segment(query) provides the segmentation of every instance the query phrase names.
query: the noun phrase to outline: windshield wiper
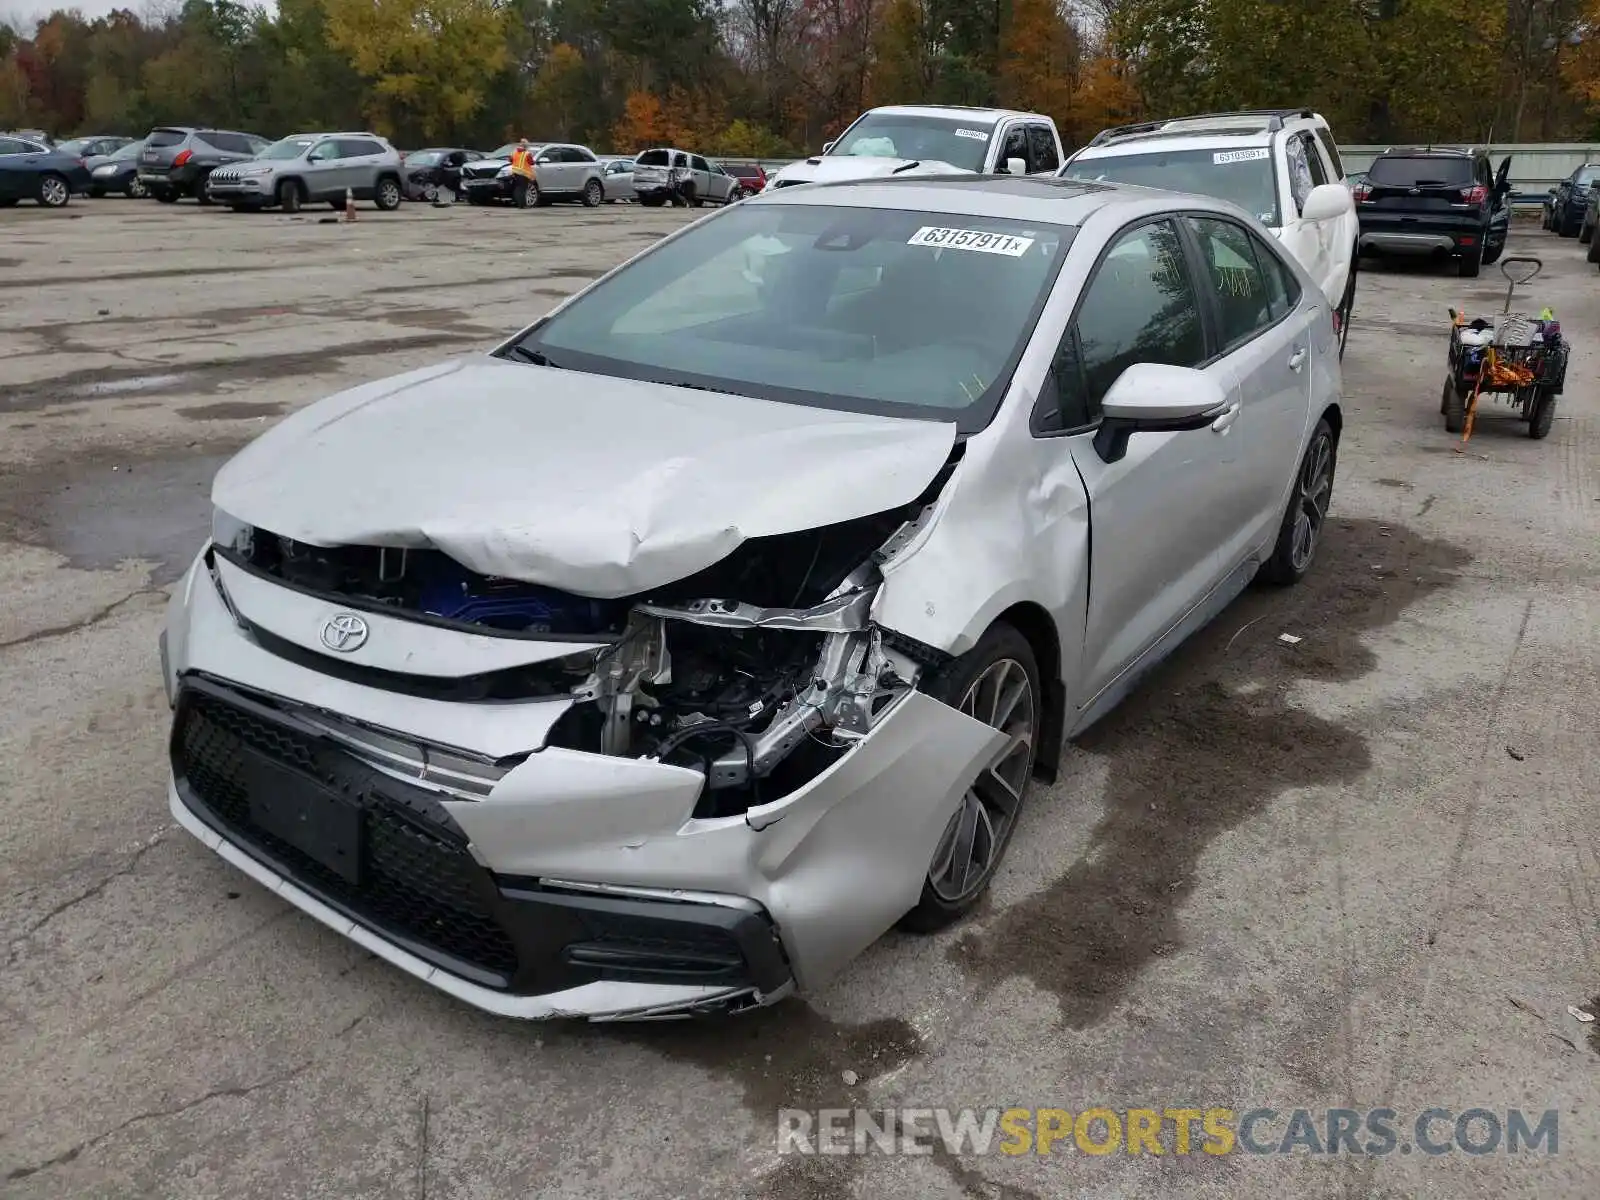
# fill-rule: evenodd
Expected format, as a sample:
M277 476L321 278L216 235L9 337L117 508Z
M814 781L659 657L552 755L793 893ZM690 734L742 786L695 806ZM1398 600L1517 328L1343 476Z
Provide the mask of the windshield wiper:
M557 369L561 369L559 364L553 361L541 351L530 349L520 344L512 344L504 352L506 356L520 362Z

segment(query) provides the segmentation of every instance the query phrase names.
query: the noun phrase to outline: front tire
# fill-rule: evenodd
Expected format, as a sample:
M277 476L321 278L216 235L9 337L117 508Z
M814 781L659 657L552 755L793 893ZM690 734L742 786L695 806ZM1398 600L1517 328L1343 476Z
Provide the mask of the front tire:
M1600 263L1600 238L1592 238L1589 244L1586 254L1586 261L1592 263Z
M1326 418L1319 421L1298 468L1289 502L1272 555L1263 565L1258 576L1262 582L1275 586L1290 586L1299 582L1308 574L1313 564L1330 506L1337 461L1337 441Z
M1534 398L1533 407L1528 429L1528 437L1535 439L1542 439L1548 436L1552 426L1557 402L1556 396L1544 392L1541 388Z
M133 176L130 180L127 186L127 194L130 199L144 199L150 194L142 181L137 176Z
M1595 230L1595 226L1584 222L1580 227L1578 235L1578 239L1581 244L1587 245L1592 243Z
M979 903L1004 857L1031 784L1043 710L1043 692L1033 651L1027 640L1011 625L999 622L989 629L972 649L944 667L927 686L928 694L1009 735L995 762L985 767L966 791L936 845L918 904L898 922L903 929L927 933L946 927L971 911Z
M1564 213L1558 220L1558 233L1561 238L1573 238L1577 236L1579 225Z
M210 206L215 203L208 191L209 171L199 176L194 186L194 195L199 205Z
M277 198L279 207L284 213L293 214L300 212L305 198L302 187L296 182L292 180L280 182L277 189Z
M1348 339L1350 321L1353 311L1359 255L1353 251L1348 274L1346 288L1338 310L1339 315L1338 354L1341 361L1344 355Z

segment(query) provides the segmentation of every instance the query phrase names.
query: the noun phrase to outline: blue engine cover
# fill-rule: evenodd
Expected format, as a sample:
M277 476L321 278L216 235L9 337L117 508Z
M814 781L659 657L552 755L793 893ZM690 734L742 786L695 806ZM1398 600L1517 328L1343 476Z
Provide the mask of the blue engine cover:
M613 604L508 579L478 576L452 563L445 563L421 583L418 607L424 612L447 619L518 632L570 634L596 633L608 627Z

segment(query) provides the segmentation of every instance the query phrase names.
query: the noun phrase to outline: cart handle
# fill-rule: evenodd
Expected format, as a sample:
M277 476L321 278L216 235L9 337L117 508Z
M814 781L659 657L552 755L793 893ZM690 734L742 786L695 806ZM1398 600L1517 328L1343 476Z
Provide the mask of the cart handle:
M1513 286L1519 286L1530 281L1542 272L1542 260L1535 257L1507 257L1501 263L1501 269L1504 276L1512 282ZM1524 274L1520 272L1515 276L1509 268L1513 263L1526 264L1531 264L1533 269Z

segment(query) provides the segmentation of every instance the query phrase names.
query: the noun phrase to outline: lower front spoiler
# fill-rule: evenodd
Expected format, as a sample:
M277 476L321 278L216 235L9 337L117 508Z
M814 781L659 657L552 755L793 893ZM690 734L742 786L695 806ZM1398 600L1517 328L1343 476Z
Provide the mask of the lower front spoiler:
M517 995L472 983L416 956L317 898L220 835L185 804L174 781L169 779L169 809L177 823L220 857L307 914L392 965L484 1012L518 1019L585 1018L596 1021L660 1019L770 1004L793 992L792 982L764 994L749 986L686 985L627 981L598 981L543 995Z

